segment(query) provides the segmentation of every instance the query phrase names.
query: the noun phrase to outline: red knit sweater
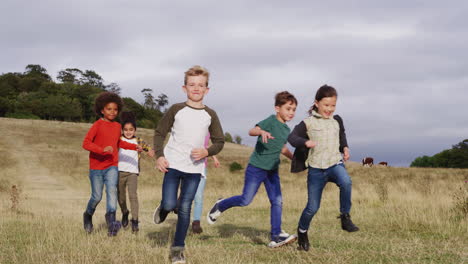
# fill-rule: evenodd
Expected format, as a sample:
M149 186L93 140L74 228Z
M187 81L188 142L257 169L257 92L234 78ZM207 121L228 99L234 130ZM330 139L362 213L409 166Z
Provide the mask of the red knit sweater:
M85 136L82 147L90 152L89 157L90 165L90 169L97 170L103 170L108 168L111 166L118 166L118 158L119 148L134 150L137 150L137 145L120 140L121 132L121 125L117 122L111 122L100 119L94 123ZM103 151L106 146L110 146L114 149L112 153L104 153Z

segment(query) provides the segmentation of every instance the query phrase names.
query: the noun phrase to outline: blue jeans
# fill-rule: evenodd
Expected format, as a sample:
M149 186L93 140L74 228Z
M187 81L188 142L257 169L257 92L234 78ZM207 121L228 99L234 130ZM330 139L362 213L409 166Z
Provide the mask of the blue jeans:
M91 197L88 203L86 210L89 214L93 215L97 206L102 199L102 195L104 184L106 187L106 213L116 212L117 202L117 196L118 174L118 169L116 166L112 166L103 170L96 170L90 169L89 177L91 185Z
M178 220L177 220L175 236L173 246L176 247L185 247L185 239L190 222L190 216L191 206L197 190L200 181L201 175L200 173L187 173L169 168L164 176L162 188L162 198L161 205L163 210L168 212L174 210L177 206L177 194L180 184L181 186L180 200L178 207Z
M246 206L250 204L258 190L261 183L263 183L265 187L271 206L270 210L271 238L275 239L281 232L282 204L282 199L280 179L279 177L278 170L266 170L253 166L249 164L245 172L245 176L243 192L241 196L235 196L222 200L218 205L219 210L223 212L232 207L239 206Z
M201 177L196 193L194 200L194 207L193 220L196 221L200 221L202 213L203 205L203 196L206 183L206 177Z
M341 163L325 169L320 169L309 167L308 172L307 184L308 192L308 201L306 206L301 215L299 222L299 228L303 230L308 230L312 219L318 210L319 209L323 190L327 182L333 182L340 188L340 213L349 213L351 208L351 197L352 183L343 163Z

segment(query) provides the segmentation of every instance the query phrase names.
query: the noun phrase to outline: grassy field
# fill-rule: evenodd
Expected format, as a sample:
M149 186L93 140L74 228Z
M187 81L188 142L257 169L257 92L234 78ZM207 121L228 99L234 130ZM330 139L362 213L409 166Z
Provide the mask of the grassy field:
M202 219L204 233L200 235L188 234L186 252L188 263L468 263L468 170L448 169L429 169L380 167L366 168L350 162L347 166L353 181L353 205L351 216L361 230L355 233L342 232L337 218L339 211L338 188L330 182L324 192L321 208L313 220L309 235L312 247L309 252L298 251L295 245L270 250L266 245L269 241L269 203L263 186L249 207L231 209L223 214L216 225L210 226ZM161 197L162 174L154 169L154 162L148 157L142 158L142 171L139 180L140 216L140 233L136 235L125 229L116 237L108 238L104 222L105 196L94 216L95 232L88 236L82 229L82 215L90 194L88 175L88 152L81 148L82 139L90 125L36 120L20 120L0 118L0 125L0 244L0 263L168 263L168 256L177 216L171 214L163 224L155 225L151 222L152 214ZM236 161L245 167L252 148L227 143L219 156L222 166L216 169L210 164L205 195L205 213L217 198L241 194L243 182L243 172L229 173L229 163ZM283 229L291 233L295 232L298 220L306 202L306 174L289 174L289 161L283 160L280 170L284 203L283 208ZM150 130L139 129L138 134L151 143L154 132Z

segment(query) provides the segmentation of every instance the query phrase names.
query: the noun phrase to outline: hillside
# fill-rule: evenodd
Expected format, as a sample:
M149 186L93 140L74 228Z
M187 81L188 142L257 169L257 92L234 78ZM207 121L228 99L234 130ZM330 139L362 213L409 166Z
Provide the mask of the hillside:
M223 214L216 225L210 226L203 220L204 233L200 235L189 234L187 238L187 258L190 263L468 263L468 169L431 169L378 167L364 168L357 163L349 163L348 169L353 181L353 220L362 230L356 233L347 233L341 230L337 217L339 205L338 188L330 182L325 189L320 210L313 220L309 235L312 247L310 252L298 252L295 245L273 250L266 247L269 240L269 204L264 188L260 188L252 204L244 208L235 208ZM176 216L171 214L163 225L154 225L151 221L153 211L161 199L162 174L154 169L154 161L147 156L142 159L139 189L141 230L137 236L126 229L114 238L108 238L104 225L105 196L99 205L95 215L96 232L88 236L82 229L82 214L90 195L88 175L88 152L80 148L83 138L91 124L0 118L0 169L0 238L0 263L166 263L173 234ZM218 197L226 197L242 193L243 171L229 173L229 163L235 161L245 166L253 148L227 143L219 156L222 167L215 170L210 160L206 191L204 214ZM306 201L306 173L289 174L289 162L283 158L280 170L283 198L283 229L290 233L295 233L298 220ZM152 144L153 130L138 129L137 134Z

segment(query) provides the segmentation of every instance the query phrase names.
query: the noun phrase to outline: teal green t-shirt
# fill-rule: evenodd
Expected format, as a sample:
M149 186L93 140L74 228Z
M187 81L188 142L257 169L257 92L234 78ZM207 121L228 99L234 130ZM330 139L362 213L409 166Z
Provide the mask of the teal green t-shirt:
M254 166L266 170L273 170L278 168L280 163L280 157L281 151L283 147L287 142L287 138L290 132L290 128L286 124L279 121L276 117L276 115L271 115L271 116L257 124L261 129L266 131L270 133L275 139L268 139L268 143L262 143L262 136L258 136L258 137L255 149L250 158L249 163Z

